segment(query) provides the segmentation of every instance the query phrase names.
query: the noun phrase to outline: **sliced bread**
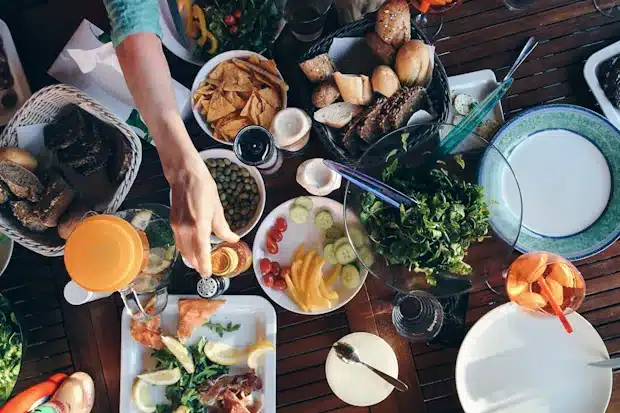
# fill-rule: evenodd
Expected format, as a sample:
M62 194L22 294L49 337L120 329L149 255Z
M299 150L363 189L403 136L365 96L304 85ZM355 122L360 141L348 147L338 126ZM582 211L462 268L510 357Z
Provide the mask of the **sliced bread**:
M17 220L26 228L34 232L45 232L48 228L33 211L35 205L29 202L25 201L14 201L10 203L12 211Z
M33 202L38 202L43 191L43 187L39 179L31 172L27 169L11 161L0 161L0 180L5 183L13 194L19 198L26 199Z
M36 205L33 212L46 227L54 227L58 225L58 220L64 213L72 202L75 196L75 192L60 174L54 174L49 180L46 185L46 189L41 199Z
M338 102L330 105L319 110L314 113L314 118L317 122L325 124L331 127L339 129L342 128L352 120L354 116L361 112L362 108L361 106L345 102Z
M370 103L372 99L372 86L369 78L364 75L354 75L344 74L337 72L333 75L341 95L344 101L350 103L357 105L365 105Z
M310 82L317 83L332 77L335 71L333 62L326 52L313 58L300 63L299 66L302 70Z

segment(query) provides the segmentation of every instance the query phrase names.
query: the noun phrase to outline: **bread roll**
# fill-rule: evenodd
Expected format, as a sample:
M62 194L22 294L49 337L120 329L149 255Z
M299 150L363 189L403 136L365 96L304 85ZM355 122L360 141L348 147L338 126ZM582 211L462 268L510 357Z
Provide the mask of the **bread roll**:
M317 83L322 81L330 77L334 74L334 65L327 53L325 53L300 63L299 66L302 70L310 82Z
M372 87L367 76L353 75L344 74L337 72L333 75L341 95L344 101L350 103L357 105L364 105L368 103L372 100Z
M317 86L313 92L312 97L312 101L313 105L317 108L322 108L328 106L336 101L340 97L340 93L338 88L333 78L324 81Z
M374 55L378 57L381 61L387 65L391 65L394 59L396 51L391 45L385 42L380 38L376 32L370 32L365 35L365 39L367 44L372 51Z
M410 40L401 47L396 55L395 64L396 73L402 85L423 85L427 77L430 63L429 47L423 42L419 40Z
M377 12L377 18L375 26L375 31L383 41L391 45L396 48L400 47L411 38L411 17L408 2L405 0L387 0Z
M11 161L33 172L36 170L38 164L36 158L27 151L23 149L15 147L7 147L3 148L0 148L0 161L6 160Z
M390 67L383 65L379 65L381 66L376 67L372 75L371 81L373 90L387 97L391 97L400 87L400 83L398 77L394 71Z

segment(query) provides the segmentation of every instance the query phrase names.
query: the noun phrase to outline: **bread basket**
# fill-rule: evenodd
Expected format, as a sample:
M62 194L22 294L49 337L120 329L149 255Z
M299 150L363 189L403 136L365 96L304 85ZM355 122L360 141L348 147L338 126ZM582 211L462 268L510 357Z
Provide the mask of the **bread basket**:
M98 103L76 88L62 84L43 88L30 97L22 107L17 111L0 136L0 147L18 147L17 132L18 127L45 123L49 123L62 108L69 104L75 104L107 123L117 128L126 138L132 154L132 158L129 169L107 206L102 212L107 213L116 212L126 197L136 177L141 163L142 155L140 140L130 127ZM65 242L52 231L39 234L30 231L21 226L13 217L9 209L3 207L0 211L0 231L21 245L43 256L62 256L64 252Z
M375 12L357 21L344 26L315 43L298 61L302 62L328 52L334 38L345 37L364 37L368 33L375 30ZM431 83L427 89L438 122L445 122L448 117L450 105L450 89L448 85L448 78L445 70L436 53L434 59L434 66ZM340 145L340 133L326 126L313 120L313 131L321 140L326 150L334 157L340 161L353 165L357 163L359 156L351 154ZM310 98L315 85L311 84L299 70L298 81L296 85L302 98L303 110L312 115L315 111ZM421 40L430 45L430 42L412 20L411 29L411 39Z

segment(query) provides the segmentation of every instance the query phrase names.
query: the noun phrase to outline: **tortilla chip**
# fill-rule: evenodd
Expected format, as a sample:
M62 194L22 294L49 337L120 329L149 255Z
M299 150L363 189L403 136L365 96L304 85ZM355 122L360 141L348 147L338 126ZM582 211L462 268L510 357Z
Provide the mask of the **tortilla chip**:
M227 92L248 92L252 91L253 86L251 85L253 84L246 84L242 85L235 82L234 83L230 83L224 84L222 89Z
M270 59L271 60L263 60L259 62L259 65L264 68L264 69L277 76L279 76L277 68L275 61Z
M222 80L208 79L206 79L206 83L207 82L211 85L216 88L219 88L222 84Z
M267 105L263 105L259 98L257 98L254 94L251 99L252 99L252 104L250 105L249 114L250 118L256 126L260 124L259 119L259 115L263 110L263 106L269 106Z
M258 56L254 55L250 55L246 60L251 63L253 64L260 65L261 61L261 60Z
M246 103L246 100L242 99L237 93L238 92L226 92L225 96L228 102L229 102L235 106L235 108L239 110L243 109Z
M275 109L277 109L281 107L280 97L278 92L273 88L267 87L258 91L258 93L262 99Z
M216 80L221 80L224 73L224 64L220 63L208 74L207 79Z
M250 73L251 71L248 67L244 65L240 62L233 61L233 64L238 68L247 73Z
M269 129L274 118L276 113L276 109L269 105L264 105L264 107L263 112L262 112L258 115L259 125L267 129Z
M243 128L250 125L250 122L245 118L239 118L232 120L221 126L220 131L223 137L229 140L234 140L238 132Z
M212 122L221 118L231 113L236 111L236 108L230 103L220 94L214 94L211 100L207 117L207 122Z
M257 98L252 94L247 101L240 113L240 116L245 117L249 117L250 109L251 108L253 104L253 100Z
M206 116L208 115L211 100L209 99L203 99L199 102L202 107L201 113Z

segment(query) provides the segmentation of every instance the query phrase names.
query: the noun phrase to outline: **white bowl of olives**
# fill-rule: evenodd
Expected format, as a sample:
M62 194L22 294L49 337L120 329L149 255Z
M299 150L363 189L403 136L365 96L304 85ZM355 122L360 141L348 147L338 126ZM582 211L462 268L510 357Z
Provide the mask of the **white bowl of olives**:
M233 151L225 149L208 149L200 153L217 185L218 191L227 221L233 231L241 237L245 236L256 226L264 211L266 195L264 180L257 168L245 165L239 161ZM223 241L211 233L211 243L216 244Z

